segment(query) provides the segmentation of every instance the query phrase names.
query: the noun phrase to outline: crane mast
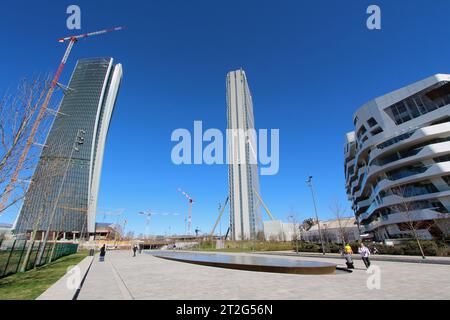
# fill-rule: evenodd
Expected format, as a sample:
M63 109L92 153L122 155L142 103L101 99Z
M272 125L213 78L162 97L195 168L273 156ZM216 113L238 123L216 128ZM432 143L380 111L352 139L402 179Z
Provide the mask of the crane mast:
M191 233L192 212L192 206L194 201L186 192L179 188L178 187L178 191L185 196L188 200L188 219L187 232L189 236Z

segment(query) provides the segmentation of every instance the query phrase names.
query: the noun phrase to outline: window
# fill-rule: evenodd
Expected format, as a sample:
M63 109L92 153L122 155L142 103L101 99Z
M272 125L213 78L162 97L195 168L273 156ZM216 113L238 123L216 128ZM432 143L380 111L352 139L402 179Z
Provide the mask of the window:
M367 122L371 128L377 125L378 124L376 120L372 117L373 118L370 118Z
M446 175L448 176L443 176L441 177L443 181L444 180L450 187L450 175Z
M363 126L362 125L358 131L357 136L358 140L359 139L367 132L367 130L364 125Z
M378 149L383 149L390 146L395 144L399 142L407 139L411 137L415 132L415 130L409 132L398 136L390 139L382 143L377 146Z
M443 82L420 92L385 109L385 111L397 125L399 125L410 120L450 104L450 82Z
M390 180L397 180L408 177L413 175L420 174L426 171L427 169L428 168L422 165L418 165L414 166L413 165L402 168L394 170L385 173Z
M434 159L435 162L437 163L450 161L450 154L447 155L435 158Z
M383 129L379 127L377 128L372 131L371 132L372 136L378 135L378 134L383 132Z

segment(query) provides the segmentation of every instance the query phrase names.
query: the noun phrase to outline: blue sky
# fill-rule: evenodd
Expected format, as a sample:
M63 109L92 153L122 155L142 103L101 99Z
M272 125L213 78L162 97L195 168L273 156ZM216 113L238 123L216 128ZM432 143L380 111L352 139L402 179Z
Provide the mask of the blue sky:
M280 129L280 170L277 175L260 177L261 193L276 218L285 220L290 211L296 212L299 220L313 216L313 205L305 180L308 175L314 175L320 218L332 218L330 206L337 198L351 212L345 196L343 166L343 146L345 133L352 130L352 115L357 108L371 99L436 73L448 73L450 49L448 21L450 2L446 0L424 1L258 1L219 0L81 1L6 1L1 2L0 36L3 42L0 52L0 93L15 86L21 78L55 71L65 49L56 39L74 33L66 28L66 7L71 4L80 5L82 12L82 33L116 25L126 25L128 30L79 42L74 49L61 80L67 82L76 60L83 57L111 56L124 65L124 77L106 147L99 201L100 212L124 208L128 221L127 230L134 230L136 234L144 232L144 219L137 215L138 211L148 209L183 214L171 217L154 216L149 233L183 233L187 203L177 191L178 186L184 189L196 200L193 211L193 227L208 233L217 217L218 203L224 201L228 191L226 166L175 166L169 157L174 143L170 141L171 132L177 128L192 129L194 120L202 120L205 128L226 129L225 77L228 71L242 68L246 71L253 96L256 127ZM366 8L371 4L378 4L382 11L382 30L371 31L366 28ZM12 222L17 210L0 217L1 222ZM228 209L222 222L222 231L226 230Z

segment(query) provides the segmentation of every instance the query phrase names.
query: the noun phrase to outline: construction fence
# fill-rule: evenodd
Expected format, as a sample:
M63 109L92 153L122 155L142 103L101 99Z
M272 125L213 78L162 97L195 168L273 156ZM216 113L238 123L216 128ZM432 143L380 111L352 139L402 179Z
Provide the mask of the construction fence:
M48 264L50 261L54 261L60 258L77 252L78 244L53 242L47 242L44 249L42 241L12 240L0 240L0 278L19 272L22 268L25 261L29 246L31 246L28 262L23 270L25 271ZM38 259L40 255L42 259Z

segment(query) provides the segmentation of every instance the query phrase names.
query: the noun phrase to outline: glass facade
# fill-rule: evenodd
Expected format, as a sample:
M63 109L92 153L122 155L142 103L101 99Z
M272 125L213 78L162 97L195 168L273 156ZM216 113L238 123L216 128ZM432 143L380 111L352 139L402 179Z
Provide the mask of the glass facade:
M48 136L37 167L14 228L16 233L22 233L35 229L68 232L88 232L88 221L90 201L94 198L96 204L97 190L92 187L96 169L100 169L103 156L104 143L100 132L109 126L110 117L118 89L118 84L111 91L111 84L118 68L114 66L112 58L98 58L94 59L85 59L78 61L69 84L69 89L66 91L59 110ZM56 205L56 210L53 219L51 214Z
M450 104L450 82L442 82L414 95L389 107L385 110L395 123L398 125L445 106L446 105Z

